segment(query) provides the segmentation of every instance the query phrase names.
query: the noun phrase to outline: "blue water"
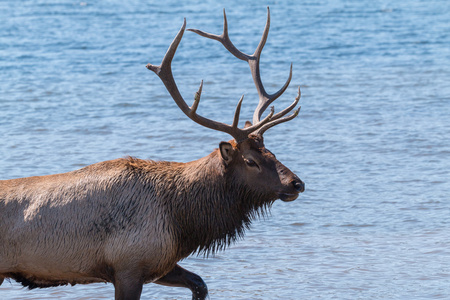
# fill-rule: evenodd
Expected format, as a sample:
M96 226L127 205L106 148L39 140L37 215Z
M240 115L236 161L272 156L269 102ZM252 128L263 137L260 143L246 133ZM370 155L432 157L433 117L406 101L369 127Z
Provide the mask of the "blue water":
M201 275L209 286L212 299L450 299L450 33L450 5L445 1L267 1L230 1L223 5L210 1L166 1L165 5L154 1L22 1L2 0L0 6L0 179L66 172L93 163L127 155L163 160L190 161L206 155L229 136L200 127L186 118L171 100L157 76L145 68L146 63L158 64L186 16L188 26L216 33L221 33L223 6L227 11L231 39L245 52L252 53L258 43L265 21L267 4L271 7L272 26L261 61L262 79L269 92L277 90L287 77L290 61L295 65L291 86L275 105L278 111L294 100L298 84L302 89L300 117L265 133L266 146L306 182L306 191L296 202L275 204L270 217L256 222L244 240L211 258L193 257L181 262L183 266ZM173 64L174 74L183 95L190 101L201 80L206 81L198 113L230 124L238 98L245 93L242 119L251 118L257 99L247 65L226 52L219 43L186 32ZM113 285L95 284L27 291L14 282L5 281L0 288L0 299L112 299ZM189 290L149 285L144 288L143 299L190 299Z

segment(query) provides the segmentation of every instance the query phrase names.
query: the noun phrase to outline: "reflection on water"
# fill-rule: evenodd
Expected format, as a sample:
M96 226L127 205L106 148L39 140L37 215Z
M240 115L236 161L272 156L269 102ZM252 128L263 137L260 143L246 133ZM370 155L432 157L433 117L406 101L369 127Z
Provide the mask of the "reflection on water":
M271 3L272 28L261 61L262 78L269 92L276 91L285 81L291 60L294 64L293 84L275 106L279 111L295 98L297 83L302 89L300 118L266 132L266 147L306 182L307 191L295 202L274 204L271 217L256 222L244 240L211 258L191 257L180 264L201 275L208 284L212 299L444 299L450 298L449 212L450 126L448 121L450 96L449 9L438 2L408 0L400 3L366 1L325 3L320 1ZM186 118L169 98L159 78L144 68L148 62L158 64L185 16L189 26L220 34L222 5L206 2L129 3L114 1L102 3L76 2L2 1L0 5L0 178L5 179L70 171L95 162L129 155L151 159L189 161L206 155L229 136L202 128ZM201 79L205 84L199 114L229 123L239 97L245 93L242 115L249 119L256 104L256 95L247 65L228 54L219 44L186 32L174 62L174 74L181 91L189 103ZM231 37L238 47L249 53L256 47L265 21L266 8L256 1L231 3L226 5ZM1 299L111 299L114 292L111 284L82 285L27 291L14 282L5 281L0 288ZM147 284L142 299L190 299L189 290Z

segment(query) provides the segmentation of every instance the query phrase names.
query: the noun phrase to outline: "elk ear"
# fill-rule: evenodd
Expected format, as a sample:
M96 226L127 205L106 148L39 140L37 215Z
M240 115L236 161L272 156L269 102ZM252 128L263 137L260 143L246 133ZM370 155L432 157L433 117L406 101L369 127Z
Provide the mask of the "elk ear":
M250 121L246 121L244 127L244 129L253 125L252 124Z
M219 145L219 147L222 158L227 164L231 162L235 151L233 148L233 146L228 142L221 142Z

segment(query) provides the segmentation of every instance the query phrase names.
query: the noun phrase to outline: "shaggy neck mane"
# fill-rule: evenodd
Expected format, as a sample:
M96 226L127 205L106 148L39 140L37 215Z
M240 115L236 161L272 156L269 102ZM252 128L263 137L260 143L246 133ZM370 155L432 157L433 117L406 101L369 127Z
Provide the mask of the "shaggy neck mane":
M158 165L158 169L152 167L153 171L158 170L164 174L149 174L152 178L161 180L163 175L166 184L162 186L155 186L156 193L164 195L163 199L170 199L171 203L167 206L170 211L167 215L174 216L175 233L180 245L180 256L185 257L192 253L208 255L224 248L243 236L245 229L249 228L251 221L258 216L265 215L275 199L271 199L266 195L253 190L239 182L235 175L227 169L222 160L218 151L213 151L210 155L195 161L187 163L157 162L151 162ZM160 168L165 164L167 168ZM132 159L135 165L137 160Z
M243 185L236 175L228 170L222 160L218 151L214 151L208 156L196 161L186 164L182 174L179 178L182 186L186 189L183 195L178 196L177 202L181 204L177 215L183 247L185 251L201 253L207 255L223 249L239 238L243 237L245 229L249 228L251 221L257 216L265 213L273 202L264 195L252 190L247 186Z

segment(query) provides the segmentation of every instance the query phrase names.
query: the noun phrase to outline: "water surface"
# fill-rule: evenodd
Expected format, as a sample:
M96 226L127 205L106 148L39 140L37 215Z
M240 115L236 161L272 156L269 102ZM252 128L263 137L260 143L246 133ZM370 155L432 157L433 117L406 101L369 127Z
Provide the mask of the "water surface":
M182 262L182 266L201 275L209 286L212 299L450 299L450 146L448 141L450 137L450 6L444 1L268 1L230 1L223 5L208 1L169 1L165 3L130 1L4 1L0 3L0 178L5 179L64 172L97 162L129 155L160 160L190 161L209 154L227 135L202 128L186 118L170 98L157 76L145 68L146 63L158 64L186 16L188 26L216 33L221 33L223 6L227 9L231 38L243 52L252 53L259 41L265 22L267 3L271 7L272 26L261 63L263 81L269 92L275 92L287 78L290 61L295 65L291 87L275 105L278 111L293 101L299 84L302 90L300 117L265 133L266 146L306 182L306 191L296 202L275 204L270 217L255 222L245 239L211 258L191 257ZM199 114L230 124L238 98L245 93L242 118L251 118L257 99L247 65L226 52L218 43L186 32L173 64L174 74L182 93L189 103L202 78L205 83ZM1 299L112 299L112 284L95 284L27 291L14 282L5 281L0 288ZM189 290L147 284L142 299L190 299Z

